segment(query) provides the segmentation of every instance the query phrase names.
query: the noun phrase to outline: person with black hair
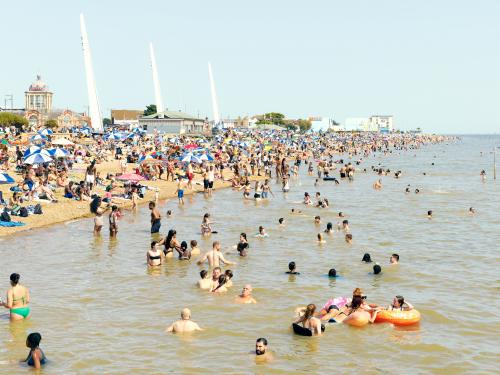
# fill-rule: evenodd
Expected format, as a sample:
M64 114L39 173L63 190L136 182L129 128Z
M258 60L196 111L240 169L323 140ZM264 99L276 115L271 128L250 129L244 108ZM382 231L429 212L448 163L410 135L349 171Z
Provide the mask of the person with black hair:
M19 284L20 276L18 273L12 273L10 276L10 281L11 287L7 293L7 299L6 303L0 300L0 306L10 309L10 321L26 319L30 317L30 305L29 307L30 297L29 290L25 287Z
M109 225L110 237L114 238L117 234L118 230L117 222L118 208L116 205L112 205L111 212L109 216Z
M398 264L399 260L399 255L395 253L391 255L390 260L390 264Z
M209 290L212 288L213 282L209 275L207 270L204 269L200 271L200 275L201 279L200 280L199 279L197 284L200 289L205 290Z
M268 351L268 342L266 338L257 338L256 343L255 350L256 360L264 362L269 361L271 361L273 358L272 354Z
M335 269L333 268L331 269L330 269L328 273L328 277L333 278L337 277L337 273Z
M27 337L26 342L26 346L31 349L27 358L22 362L26 362L28 366L31 366L37 369L40 369L42 365L45 365L47 360L45 355L43 351L39 347L40 342L42 338L39 332L30 333Z
M376 264L373 267L373 274L376 275L380 274L382 271L382 269L380 265Z
M289 270L289 271L286 272L286 274L293 275L300 275L300 274L296 269L296 264L293 260L292 262L290 262L288 266Z
M399 295L398 295L396 296L395 296L392 303L387 309L388 310L394 310L409 311L414 309L413 305L406 301L405 300L403 296Z
M369 253L365 253L362 259L362 262L369 263L371 263L372 262L371 257Z

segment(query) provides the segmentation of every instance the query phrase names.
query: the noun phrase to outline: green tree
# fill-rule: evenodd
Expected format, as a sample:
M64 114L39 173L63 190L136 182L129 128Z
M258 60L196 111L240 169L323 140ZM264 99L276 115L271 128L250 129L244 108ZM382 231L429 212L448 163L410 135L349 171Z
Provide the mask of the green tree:
M310 120L298 119L297 122L297 124L301 131L305 132L307 131L311 128L312 124Z
M6 112L0 112L0 126L5 127L14 126L19 128L20 127L27 126L29 121L25 118L21 116L12 113Z
M270 124L281 125L285 125L285 115L276 112L273 112L269 113L265 113L262 117L261 115L258 121L257 124Z
M51 120L47 120L45 124L45 127L50 129L54 129L58 128L58 124L56 120L54 119L49 119Z
M107 118L103 118L103 125L106 126L110 126L112 123L111 119Z
M151 104L145 107L147 108L144 111L143 115L146 116L147 116L158 113L157 112L157 108L155 104Z

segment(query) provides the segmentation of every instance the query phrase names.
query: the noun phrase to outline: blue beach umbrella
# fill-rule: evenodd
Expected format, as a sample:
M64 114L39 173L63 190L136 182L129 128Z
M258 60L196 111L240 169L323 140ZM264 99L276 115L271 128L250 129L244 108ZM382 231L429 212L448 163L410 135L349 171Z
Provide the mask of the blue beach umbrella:
M45 129L47 128L43 129L38 132L39 134L45 136L54 134L53 133L53 131L49 129Z
M31 142L38 142L47 140L47 137L43 135L39 134L37 134L33 136L30 139Z
M199 156L199 159L202 161L213 161L214 159L212 155L208 154L203 154Z
M40 152L39 152L32 154L25 158L24 160L24 164L40 164L52 161L53 159L49 156L44 153Z
M6 173L1 173L0 176L0 184L10 184L15 182L15 180L10 176Z
M201 163L201 160L196 156L192 153L190 152L181 156L180 160L183 162L192 162Z
M31 154L36 152L37 151L41 150L41 148L37 146L31 146L24 152L23 157L26 157Z
M58 158L63 158L68 156L69 154L70 153L66 150L61 148L52 148L54 149L49 149L48 152L50 156Z

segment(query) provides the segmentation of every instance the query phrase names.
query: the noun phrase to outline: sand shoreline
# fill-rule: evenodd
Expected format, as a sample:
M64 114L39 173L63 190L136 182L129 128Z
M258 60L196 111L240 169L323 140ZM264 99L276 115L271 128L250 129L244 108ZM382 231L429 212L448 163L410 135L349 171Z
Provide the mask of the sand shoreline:
M55 196L59 199L57 203L51 203L47 201L34 201L29 204L41 203L43 212L43 215L31 215L25 218L17 216L11 216L11 220L24 222L27 225L16 227L0 227L0 237L4 237L31 230L50 226L55 224L59 224L74 220L92 217L95 215L90 212L89 202L72 200L63 197L61 191L57 191ZM154 189L159 189L159 200L177 199L177 182L162 180L144 181L144 185ZM117 172L119 161L110 161L97 166L99 171L104 175L108 172ZM203 181L197 178L202 176L196 173L193 182L193 190L185 188L185 195L201 192L203 191ZM143 199L139 200L138 204L142 205L155 200L155 191L148 189ZM231 182L219 179L215 181L214 190L217 190L231 187ZM119 207L125 209L129 209L133 206L131 200L119 199ZM13 194L7 189L11 186L1 185L5 200ZM70 173L75 180L82 179L81 170ZM249 180L259 180L265 177L252 176ZM226 171L224 178L227 179L233 175ZM101 188L95 192L101 194ZM93 229L89 227L89 232Z

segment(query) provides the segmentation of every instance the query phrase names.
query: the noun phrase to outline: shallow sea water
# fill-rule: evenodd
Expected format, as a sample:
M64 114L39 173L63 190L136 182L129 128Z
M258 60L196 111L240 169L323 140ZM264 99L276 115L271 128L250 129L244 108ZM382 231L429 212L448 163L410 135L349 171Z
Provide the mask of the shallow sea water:
M302 165L300 179L292 181L292 191L285 195L273 184L276 197L268 202L243 201L241 192L218 190L210 200L199 194L188 196L184 207L178 207L176 200L161 203L161 212L173 209L174 217L163 221L161 232L164 236L169 228L177 229L179 240L197 239L203 250L209 250L214 239L220 240L224 249L236 244L240 231L248 234L251 247L248 258L226 255L239 264L227 267L234 271L234 286L227 295L215 296L194 287L200 268L193 260L185 263L171 258L160 270L148 271L144 258L150 242L148 208L143 206L137 213L126 212L119 224L118 239L110 242L106 226L101 239L92 237L93 220L85 219L0 239L0 276L2 292L8 288L8 278L11 272L21 273L21 283L31 289L32 320L10 325L6 308L0 314L0 374L26 373L27 369L16 362L26 356L25 339L29 332L38 331L43 335L42 347L51 362L43 369L43 374L153 374L174 373L281 374L288 373L360 372L364 374L467 373L498 373L500 310L495 294L499 292L500 204L499 183L492 180L492 151L495 140L500 146L500 137L464 137L460 142L426 146L419 150L368 158L360 167L369 169L367 173L357 173L354 183L344 181L338 186L325 182L316 190ZM361 328L329 325L324 336L317 338L296 337L291 333L290 324L297 306L314 303L321 307L332 296L350 295L355 287L362 287L371 303L388 304L396 294L403 294L423 315L419 325L402 329L388 324L376 324ZM193 319L207 331L186 336L164 334L164 328L179 317L182 307L191 307ZM354 239L354 245L346 245L341 231L325 237L327 243L321 246L316 243L316 236L330 221L337 225L337 211L343 211L349 220ZM271 364L256 364L251 354L257 337L267 337L276 358ZM305 190L312 194L318 190L334 204L328 210L306 207L299 203ZM382 177L384 188L377 192L370 187L378 177L369 170L378 163L392 170L403 170L403 178ZM247 282L252 284L258 304L250 306L232 304L234 297ZM218 233L206 240L200 238L199 227L204 212L211 212ZM370 275L371 267L360 262L365 251L383 266L383 274ZM302 275L290 277L284 273L293 259ZM266 228L271 237L263 239L253 238L260 224ZM389 257L394 252L400 253L401 265L388 266ZM343 276L331 281L325 275L332 266ZM421 190L420 194L403 194L408 184ZM486 169L489 177L484 184L479 177L480 169ZM292 207L303 210L304 216L289 216ZM317 228L312 221L315 215L321 215L322 224ZM478 209L475 217L466 214L470 205ZM279 216L288 221L283 229L277 226ZM427 220L426 210L434 210L434 219Z

